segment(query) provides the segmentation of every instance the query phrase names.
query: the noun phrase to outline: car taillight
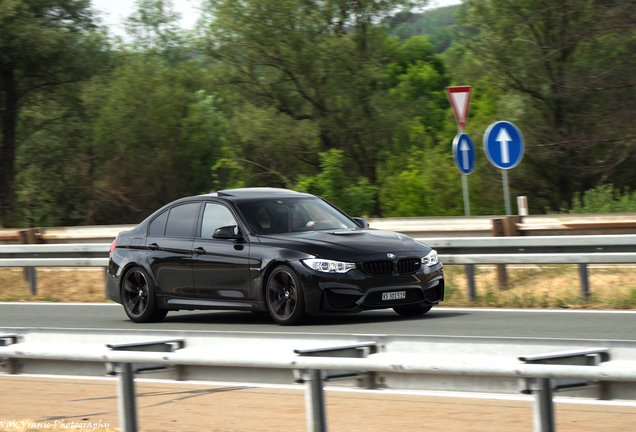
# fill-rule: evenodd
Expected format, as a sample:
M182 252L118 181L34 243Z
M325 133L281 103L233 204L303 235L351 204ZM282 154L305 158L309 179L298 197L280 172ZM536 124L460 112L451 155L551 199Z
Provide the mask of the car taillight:
M116 244L116 240L115 240L111 243L109 253L109 256L111 256L115 248L117 243Z

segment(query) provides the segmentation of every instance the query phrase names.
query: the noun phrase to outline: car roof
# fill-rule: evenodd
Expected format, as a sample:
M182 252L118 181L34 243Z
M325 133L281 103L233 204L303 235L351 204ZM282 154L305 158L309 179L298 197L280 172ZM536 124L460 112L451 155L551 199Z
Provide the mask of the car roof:
M238 201L249 200L259 198L289 198L314 197L313 195L280 188L255 187L253 188L246 188L228 189L200 196L201 197L216 197L229 199L231 201Z

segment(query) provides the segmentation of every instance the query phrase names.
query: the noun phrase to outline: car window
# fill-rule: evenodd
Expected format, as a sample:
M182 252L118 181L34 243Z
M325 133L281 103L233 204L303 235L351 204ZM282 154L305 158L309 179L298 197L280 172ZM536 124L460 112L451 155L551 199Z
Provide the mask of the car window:
M264 229L269 229L271 224L271 217L264 206L261 206L255 213L256 220L259 226Z
M190 204L185 204L174 207L170 210L166 226L165 235L169 237L183 237L190 238L194 236L195 221L198 215L199 203L188 203Z
M358 229L357 225L336 209L318 198L285 198L283 199L270 199L249 201L238 204L239 209L253 232L260 234L276 234L292 232L315 230L346 229Z
M166 223L168 215L168 211L164 211L151 222L149 228L148 232L150 236L162 236L164 235Z
M206 203L203 217L201 233L201 238L211 238L215 230L221 227L234 225L238 225L230 210L221 204L210 203Z

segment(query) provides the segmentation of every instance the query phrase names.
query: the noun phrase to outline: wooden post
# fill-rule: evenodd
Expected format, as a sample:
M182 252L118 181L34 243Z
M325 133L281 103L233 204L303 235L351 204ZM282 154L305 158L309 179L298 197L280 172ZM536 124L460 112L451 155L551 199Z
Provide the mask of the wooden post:
M495 237L520 236L521 234L516 224L521 223L521 216L509 216L501 219L493 219L492 236ZM508 288L508 283L506 265L504 264L496 264L498 280L498 286L500 291Z
M521 216L507 216L503 221L503 236L517 236L521 235L521 234L517 226L517 224L521 223Z

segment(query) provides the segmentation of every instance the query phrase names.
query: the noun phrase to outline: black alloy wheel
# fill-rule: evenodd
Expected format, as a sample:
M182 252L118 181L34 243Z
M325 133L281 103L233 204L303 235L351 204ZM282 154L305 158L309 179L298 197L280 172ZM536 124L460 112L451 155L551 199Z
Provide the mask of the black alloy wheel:
M273 271L268 280L266 290L266 302L267 308L271 316L278 324L285 325L295 325L299 324L304 320L306 316L304 300L304 294L300 283L294 271L287 266L281 265Z
M150 322L156 322L161 320L167 315L167 310L158 308L153 284L151 280L143 269L139 267L134 267L126 272L122 285L121 293L122 303L126 313L132 321L141 323Z
M405 316L414 316L423 315L430 311L433 305L425 303L421 303L419 304L406 306L394 307L394 311L400 315Z

